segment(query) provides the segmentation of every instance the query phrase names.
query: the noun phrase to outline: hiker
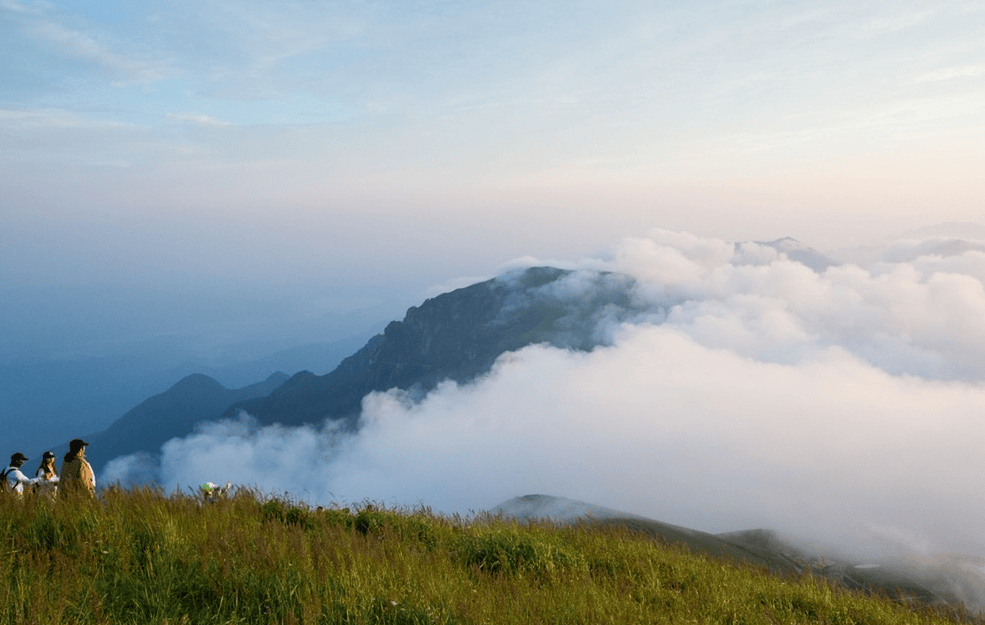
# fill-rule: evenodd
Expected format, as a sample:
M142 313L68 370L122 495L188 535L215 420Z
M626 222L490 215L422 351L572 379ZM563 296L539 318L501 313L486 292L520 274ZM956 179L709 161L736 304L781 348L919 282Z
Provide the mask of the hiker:
M38 480L29 478L19 469L28 458L19 452L12 455L10 460L10 464L0 475L3 479L3 489L9 491L14 492L20 495L24 492L25 485L34 485Z
M55 494L59 480L59 476L55 464L55 454L50 451L45 451L40 465L36 471L36 477L38 481L34 487L36 493L51 496Z
M227 496L233 484L228 480L224 486L220 486L212 482L204 482L200 488L200 492L205 503L215 503Z
M80 439L75 439L70 442L70 451L64 457L61 472L60 485L63 492L67 491L84 492L91 496L95 495L95 477L91 466L85 458L84 453L88 443Z

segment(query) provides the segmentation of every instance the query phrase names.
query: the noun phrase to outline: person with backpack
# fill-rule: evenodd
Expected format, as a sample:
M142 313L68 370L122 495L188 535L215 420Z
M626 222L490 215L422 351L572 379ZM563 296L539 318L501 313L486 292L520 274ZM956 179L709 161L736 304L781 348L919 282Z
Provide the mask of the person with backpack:
M55 466L55 454L50 451L44 452L42 461L36 472L35 478L39 481L34 485L35 492L52 497L55 494L59 480L58 472Z
M19 495L23 494L25 485L29 486L38 483L38 478L30 479L19 469L28 458L19 452L12 455L10 460L10 464L4 471L0 472L2 479L0 486L6 491L15 493Z
M75 439L70 442L70 451L64 456L61 471L60 486L62 491L86 493L90 496L95 496L95 477L91 466L85 458L84 453L88 443L80 439Z

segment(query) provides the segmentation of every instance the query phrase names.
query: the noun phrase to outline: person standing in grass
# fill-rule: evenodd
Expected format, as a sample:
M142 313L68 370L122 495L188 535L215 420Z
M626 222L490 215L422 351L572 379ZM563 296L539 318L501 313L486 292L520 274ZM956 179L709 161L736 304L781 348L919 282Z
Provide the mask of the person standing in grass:
M70 451L64 457L61 472L60 484L63 491L85 492L92 497L95 493L95 477L91 466L85 458L84 453L88 443L80 439L75 439L70 442Z
M55 464L55 454L50 451L44 452L42 461L36 472L35 476L38 481L35 486L36 493L50 496L55 494L59 480L59 476Z
M19 469L28 458L19 452L12 455L10 461L10 465L3 471L0 474L5 483L3 484L4 490L17 493L19 496L23 493L25 485L34 485L38 480L29 478Z

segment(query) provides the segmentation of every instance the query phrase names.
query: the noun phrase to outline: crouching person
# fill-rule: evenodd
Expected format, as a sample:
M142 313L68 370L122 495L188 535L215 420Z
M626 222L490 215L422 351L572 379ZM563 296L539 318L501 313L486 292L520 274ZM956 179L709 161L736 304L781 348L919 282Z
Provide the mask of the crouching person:
M30 486L38 482L38 479L29 479L19 468L29 459L20 452L11 455L10 464L1 474L3 482L0 486L6 491L22 495L26 486Z
M227 496L231 488L231 482L227 481L225 486L220 486L212 482L205 482L200 488L200 490L204 503L215 503Z
M83 493L91 497L95 495L95 478L94 473L84 454L88 443L80 439L73 439L70 444L70 451L63 458L60 480L60 492L64 494Z

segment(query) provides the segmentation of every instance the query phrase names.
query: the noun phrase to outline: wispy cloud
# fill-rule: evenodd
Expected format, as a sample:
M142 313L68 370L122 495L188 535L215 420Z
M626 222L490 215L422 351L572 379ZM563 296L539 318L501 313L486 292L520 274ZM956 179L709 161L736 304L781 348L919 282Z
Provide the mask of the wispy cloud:
M969 65L958 67L949 67L922 74L914 80L919 83L926 82L932 82L948 80L955 78L966 77L975 77L985 75L985 64Z
M930 137L967 133L970 127L982 128L977 122L985 110L985 94L973 93L960 95L942 95L935 97L922 97L884 103L854 110L833 110L817 111L815 116L794 115L776 120L775 126L791 126L789 130L779 131L764 127L761 132L749 131L732 135L710 137L694 144L695 154L716 155L765 153L776 150L797 149L804 155L813 154L815 150L835 148L834 152L844 151L844 147L861 143L869 146L885 143L895 144L926 140Z
M192 124L205 127L224 127L231 126L231 123L206 114L196 113L167 113L166 118L173 121Z
M37 0L25 2L19 2L16 0L0 0L0 8L18 13L33 14L40 14L55 7L54 3L43 0Z
M63 129L83 129L104 130L137 129L137 125L127 122L110 119L105 119L82 115L75 111L57 108L47 108L43 109L0 109L0 116L3 120L6 130L17 130L21 131Z
M121 52L114 51L110 45L89 33L74 29L50 20L42 20L33 24L29 29L32 34L57 50L81 60L90 62L110 72L114 80L120 79L141 82L150 82L160 79L168 73L165 67L158 62L141 59L131 48Z

